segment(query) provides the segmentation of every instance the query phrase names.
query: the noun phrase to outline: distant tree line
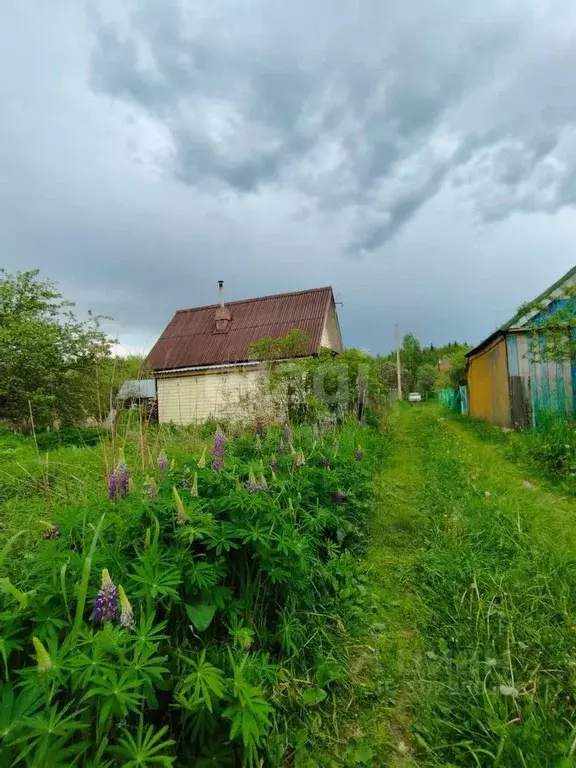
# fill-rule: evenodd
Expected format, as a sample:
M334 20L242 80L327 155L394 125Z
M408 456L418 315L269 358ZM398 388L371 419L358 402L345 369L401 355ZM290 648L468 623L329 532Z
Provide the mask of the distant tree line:
M466 361L465 354L472 348L467 343L451 342L441 346L430 345L422 347L419 341L413 334L409 333L403 337L400 351L401 363L401 372L403 392L417 391L422 393L435 389L451 387L455 388L466 383ZM389 390L397 389L396 351L381 358L381 376ZM446 370L440 370L439 365L441 360L449 361L450 365Z

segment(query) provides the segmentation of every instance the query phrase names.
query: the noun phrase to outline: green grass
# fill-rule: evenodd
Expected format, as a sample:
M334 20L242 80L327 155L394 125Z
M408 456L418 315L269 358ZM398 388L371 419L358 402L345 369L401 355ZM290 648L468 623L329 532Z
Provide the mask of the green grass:
M545 482L525 465L509 460L509 436L492 436L489 429L452 418L436 405L413 408L397 407L391 419L391 453L381 473L368 555L371 612L366 614L367 626L356 649L355 698L339 702L339 740L321 764L387 766L576 766L576 505L562 484Z

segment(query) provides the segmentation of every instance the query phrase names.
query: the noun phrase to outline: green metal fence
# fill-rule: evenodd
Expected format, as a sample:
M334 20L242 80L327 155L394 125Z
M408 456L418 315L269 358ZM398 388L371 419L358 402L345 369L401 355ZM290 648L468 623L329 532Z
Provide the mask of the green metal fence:
M468 394L466 386L462 386L457 389L451 388L446 388L438 390L438 398L439 402L459 414L468 414Z

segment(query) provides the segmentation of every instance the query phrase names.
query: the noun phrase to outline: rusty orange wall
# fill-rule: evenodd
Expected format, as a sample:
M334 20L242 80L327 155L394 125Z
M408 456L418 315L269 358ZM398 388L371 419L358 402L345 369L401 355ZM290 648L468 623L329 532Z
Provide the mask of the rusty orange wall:
M511 426L509 387L506 346L505 339L501 338L492 345L478 354L469 361L468 374L469 400L469 411L471 416L483 419L500 426L507 427Z

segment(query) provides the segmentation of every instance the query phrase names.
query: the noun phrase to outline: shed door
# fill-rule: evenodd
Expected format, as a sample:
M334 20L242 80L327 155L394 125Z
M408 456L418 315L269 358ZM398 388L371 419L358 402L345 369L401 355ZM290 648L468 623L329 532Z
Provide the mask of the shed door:
M530 392L530 383L529 379L518 375L510 376L511 419L513 428L524 430L529 430L532 426L531 401Z

